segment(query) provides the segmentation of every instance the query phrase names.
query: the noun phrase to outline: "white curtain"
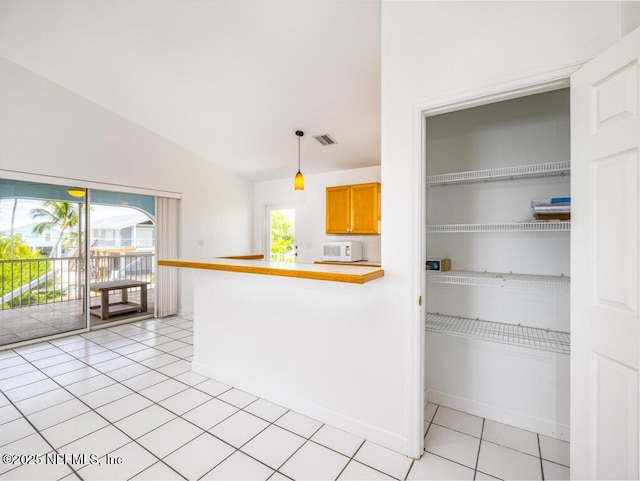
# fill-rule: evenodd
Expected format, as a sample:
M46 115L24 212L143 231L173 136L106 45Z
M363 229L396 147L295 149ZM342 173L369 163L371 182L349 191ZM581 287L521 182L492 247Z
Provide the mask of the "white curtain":
M177 259L178 253L178 198L156 197L156 259ZM177 268L171 267L157 266L156 281L156 317L164 317L177 314L178 302Z

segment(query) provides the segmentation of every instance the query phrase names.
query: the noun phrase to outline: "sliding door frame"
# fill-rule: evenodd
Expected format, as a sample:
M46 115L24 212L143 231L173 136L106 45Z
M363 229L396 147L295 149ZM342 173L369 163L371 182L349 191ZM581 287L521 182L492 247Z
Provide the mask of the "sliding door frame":
M83 301L85 320L85 327L62 333L45 336L19 342L0 347L0 351L65 337L76 334L80 334L99 329L125 323L132 322L131 318L103 324L95 327L91 326L90 305L90 293L89 289L91 272L89 268L90 246L90 193L91 189L101 190L114 192L134 194L181 199L181 194L177 192L149 189L123 185L103 183L78 179L55 176L51 176L11 170L0 169L0 177L9 180L37 183L68 187L72 186L85 189L87 193L85 199L85 206L83 214L85 227L82 245L84 252L84 276L82 277ZM154 303L154 311L151 315L156 316L157 299ZM155 266L155 271L158 272L157 259L156 255Z

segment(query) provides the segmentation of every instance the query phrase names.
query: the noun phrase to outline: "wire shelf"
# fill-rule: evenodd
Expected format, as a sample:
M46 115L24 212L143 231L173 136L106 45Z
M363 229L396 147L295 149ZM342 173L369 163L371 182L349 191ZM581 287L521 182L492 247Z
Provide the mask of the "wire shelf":
M510 167L495 168L482 170L452 173L427 176L426 183L429 186L434 186L461 183L483 182L503 180L513 180L521 178L556 176L561 176L570 174L570 161L558 161L556 162L533 164Z
M571 231L571 221L546 221L544 222L531 222L509 223L485 224L459 224L437 225L427 225L426 233L461 233L484 232L557 232Z
M425 330L429 332L441 333L461 337L467 337L516 346L562 354L570 355L570 333L551 330L511 324L435 314L426 314Z
M465 285L486 287L509 288L515 288L546 291L551 292L570 292L570 276L549 276L483 272L463 271L448 271L444 272L436 271L427 271L427 281L431 283Z

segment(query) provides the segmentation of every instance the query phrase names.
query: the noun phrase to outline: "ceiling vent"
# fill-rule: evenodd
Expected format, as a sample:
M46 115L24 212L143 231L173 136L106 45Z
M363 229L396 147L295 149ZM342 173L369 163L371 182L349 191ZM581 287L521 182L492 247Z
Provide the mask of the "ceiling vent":
M336 144L337 142L328 134L323 134L321 135L314 135L313 138L315 138L318 142L324 146Z

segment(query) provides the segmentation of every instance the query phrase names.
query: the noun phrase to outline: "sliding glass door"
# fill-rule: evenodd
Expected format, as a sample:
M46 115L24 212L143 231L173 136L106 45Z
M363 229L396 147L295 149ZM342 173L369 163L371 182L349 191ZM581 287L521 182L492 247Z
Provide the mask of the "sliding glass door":
M155 196L97 190L93 189L90 192L90 254L89 258L90 274L90 322L92 326L127 320L154 313L156 249L155 238Z
M155 196L150 196L12 180L0 179L0 347L111 323L153 316L155 304Z
M84 296L86 277L86 190L65 186L0 179L0 346L63 333L85 328L87 324L86 308Z

